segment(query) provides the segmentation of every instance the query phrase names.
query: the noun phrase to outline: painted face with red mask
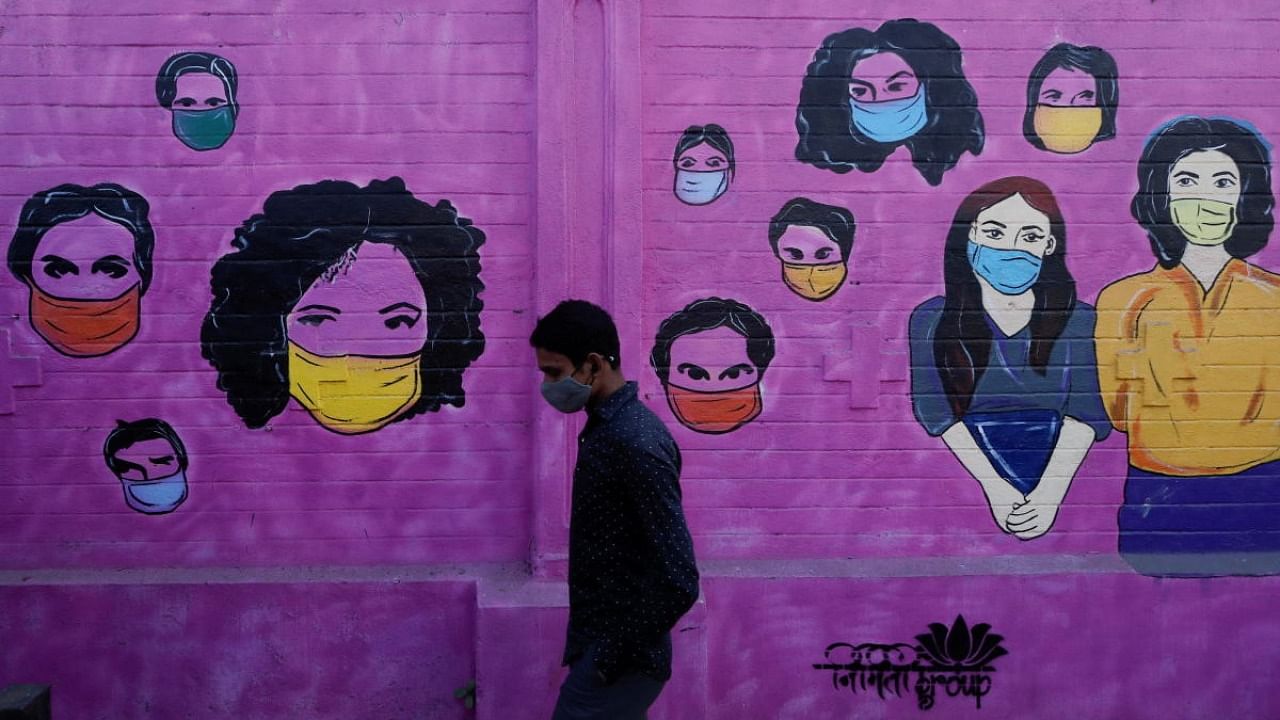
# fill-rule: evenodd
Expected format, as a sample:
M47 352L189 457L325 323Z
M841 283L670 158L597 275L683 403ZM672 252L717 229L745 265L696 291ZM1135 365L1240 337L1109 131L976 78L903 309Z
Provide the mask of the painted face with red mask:
M138 333L143 279L136 265L134 236L127 227L90 212L82 218L54 225L42 235L34 248L29 279L31 323L36 332L58 351L71 357L89 357L109 354L127 343Z

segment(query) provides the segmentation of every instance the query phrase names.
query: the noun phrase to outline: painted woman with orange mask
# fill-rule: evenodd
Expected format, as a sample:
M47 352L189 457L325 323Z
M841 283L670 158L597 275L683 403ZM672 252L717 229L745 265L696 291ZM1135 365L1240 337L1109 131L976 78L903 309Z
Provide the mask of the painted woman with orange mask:
M30 318L33 329L56 351L72 357L92 357L110 354L129 342L139 331L141 299L151 280L154 234L148 219L149 205L140 195L117 184L104 183L88 187L68 183L35 194L23 205L17 230L8 250L8 269L30 289Z
M774 336L765 319L745 304L733 300L712 297L695 301L665 320L659 327L651 354L651 363L663 385L672 412L685 427L701 433L720 434L736 430L759 415L763 407L760 381L774 355Z

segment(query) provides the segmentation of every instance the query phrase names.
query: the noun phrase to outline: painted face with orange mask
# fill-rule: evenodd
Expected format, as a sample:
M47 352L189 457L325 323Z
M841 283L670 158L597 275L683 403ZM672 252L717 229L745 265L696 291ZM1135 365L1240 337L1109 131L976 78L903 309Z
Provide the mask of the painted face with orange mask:
M773 353L773 336L763 318L746 306L731 300L710 298L694 302L662 323L651 359L664 385L669 405L677 420L690 429L701 433L720 434L734 431L757 417L764 410L760 382Z
M90 357L108 354L128 343L138 332L143 281L139 270L134 236L128 228L91 212L82 218L56 225L46 231L35 246L27 282L30 289L30 317L34 330L60 353L74 357Z

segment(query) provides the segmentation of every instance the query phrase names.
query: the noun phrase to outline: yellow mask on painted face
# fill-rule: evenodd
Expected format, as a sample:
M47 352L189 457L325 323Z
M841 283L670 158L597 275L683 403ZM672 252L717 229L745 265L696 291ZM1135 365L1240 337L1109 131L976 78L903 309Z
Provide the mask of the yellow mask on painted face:
M783 281L796 293L810 300L820 301L832 295L846 279L847 269L842 262L813 265L802 265L783 262Z
M1064 154L1071 154L1080 152L1091 146L1102 126L1102 107L1062 107L1043 105L1037 105L1033 112L1033 124L1035 132L1048 151Z
M396 419L414 405L421 397L420 372L420 355L393 357L381 357L357 355L323 356L313 354L290 342L288 364L290 394L325 428L341 434L359 434L377 430Z
M1182 198L1171 201L1170 206L1174 223L1192 244L1209 246L1222 244L1229 238L1237 222L1235 205L1223 201L1197 198Z

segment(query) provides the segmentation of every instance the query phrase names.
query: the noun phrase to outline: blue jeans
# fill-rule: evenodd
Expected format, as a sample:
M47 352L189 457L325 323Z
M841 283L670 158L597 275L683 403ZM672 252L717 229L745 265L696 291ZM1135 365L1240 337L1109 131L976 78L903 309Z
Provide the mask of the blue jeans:
M1120 555L1136 570L1144 575L1174 577L1204 577L1228 575L1280 575L1280 462L1270 462L1233 475L1194 477L1176 477L1157 474L1130 467L1125 485L1125 498L1118 514Z
M569 673L562 685L552 720L645 720L647 709L654 703L666 683L635 673L624 675L608 685L603 684L598 676L593 659L594 647L588 647L582 656L571 663Z

